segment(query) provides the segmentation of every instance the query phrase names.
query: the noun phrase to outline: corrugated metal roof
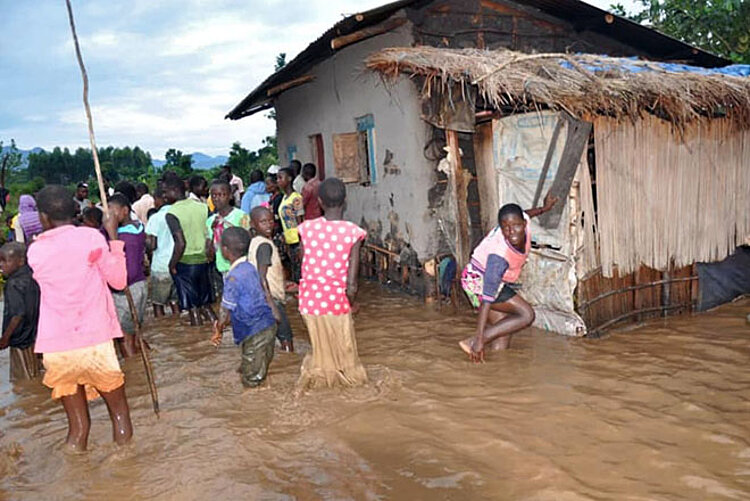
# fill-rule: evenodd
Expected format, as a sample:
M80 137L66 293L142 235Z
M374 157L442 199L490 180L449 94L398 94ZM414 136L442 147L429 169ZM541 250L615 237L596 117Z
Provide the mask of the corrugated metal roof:
M684 43L634 22L614 15L578 0L511 0L516 3L568 22L578 31L590 31L617 40L642 52L657 60L680 60L697 66L714 67L728 65L730 61ZM435 0L399 0L362 13L350 16L337 23L309 46L283 68L270 76L251 92L227 114L226 118L237 120L271 107L272 99L267 95L268 89L298 77L335 53L330 44L332 39L384 21L401 9L406 7L419 8Z

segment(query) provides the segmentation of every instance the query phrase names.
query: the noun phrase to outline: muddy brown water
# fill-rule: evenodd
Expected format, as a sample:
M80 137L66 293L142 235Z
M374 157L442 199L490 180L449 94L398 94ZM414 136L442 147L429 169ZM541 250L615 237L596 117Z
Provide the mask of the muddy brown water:
M139 359L126 362L127 388L135 429L135 442L122 449L111 444L109 419L101 399L92 406L92 428L89 453L73 456L62 449L67 424L61 407L38 382L8 385L6 352L0 358L0 499L374 499L520 499L524 500L653 499L749 499L750 495L750 332L745 320L750 300L739 301L709 314L655 322L599 340L570 339L531 329L515 337L512 351L491 355L485 365L472 366L455 344L474 329L472 315L432 311L413 299L366 285L356 323L361 356L372 382L360 389L319 391L294 395L301 354L276 354L266 388L244 392L238 380L239 353L227 337L219 350L208 345L208 333L168 319L147 322L162 407L161 419L154 418ZM300 353L309 347L298 316L292 314Z

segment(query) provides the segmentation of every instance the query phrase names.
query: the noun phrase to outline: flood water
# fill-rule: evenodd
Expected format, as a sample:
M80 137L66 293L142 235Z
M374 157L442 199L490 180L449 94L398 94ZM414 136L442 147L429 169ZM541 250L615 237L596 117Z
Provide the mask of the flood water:
M7 351L0 356L0 499L380 499L519 499L523 500L654 499L749 499L750 490L750 329L745 320L750 300L743 300L708 314L654 322L632 330L617 331L600 340L571 339L531 329L515 337L511 351L489 355L487 364L473 366L455 343L474 331L472 314L455 315L449 306L440 313L423 306L419 301L369 285L361 292L362 312L355 318L360 352L372 382L360 389L317 391L294 395L302 354L276 353L265 389L244 391L238 379L239 352L227 336L218 351L208 343L209 331L193 329L170 318L146 323L162 409L161 419L154 417L139 358L124 364L136 438L131 445L119 449L112 444L110 422L101 399L92 405L92 429L88 454L72 455L62 449L67 424L61 407L38 382L9 386ZM298 315L292 314L299 352L309 348Z

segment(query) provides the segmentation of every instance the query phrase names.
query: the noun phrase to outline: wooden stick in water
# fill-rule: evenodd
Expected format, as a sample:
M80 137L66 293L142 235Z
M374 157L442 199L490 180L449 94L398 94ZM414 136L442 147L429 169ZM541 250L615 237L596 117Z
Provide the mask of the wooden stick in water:
M92 116L88 99L88 76L83 61L76 32L72 8L70 0L65 0L77 58L83 81L83 100L88 126L89 137L99 189L103 212L108 213L107 195L105 189L95 141ZM148 382L155 414L159 417L159 409L158 396L152 366L140 332L140 324L138 320L134 302L130 290L126 287L124 291L127 299L135 327L138 342Z

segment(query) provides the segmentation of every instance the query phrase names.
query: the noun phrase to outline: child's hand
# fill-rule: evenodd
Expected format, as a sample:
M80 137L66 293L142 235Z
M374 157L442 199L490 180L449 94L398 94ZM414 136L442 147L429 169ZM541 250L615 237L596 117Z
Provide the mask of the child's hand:
M4 350L4 349L8 348L10 340L9 336L8 338L3 337L1 338L0 339L0 350Z
M214 346L218 347L221 343L223 337L223 333L219 326L218 321L214 321L213 327L214 327L213 335L211 336L210 341Z
M550 211L559 200L559 197L554 196L550 193L548 192L544 199L543 204L543 209L546 211Z
M484 363L484 341L481 335L475 337L472 343L471 348L470 358L472 362L477 363Z

